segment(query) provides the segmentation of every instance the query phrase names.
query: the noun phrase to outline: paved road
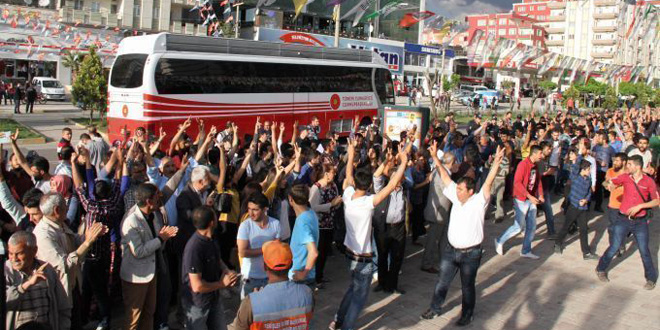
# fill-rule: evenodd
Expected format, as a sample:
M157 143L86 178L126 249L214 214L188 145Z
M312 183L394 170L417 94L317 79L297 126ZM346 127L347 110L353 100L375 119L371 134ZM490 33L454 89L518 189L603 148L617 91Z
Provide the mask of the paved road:
M563 255L553 255L553 242L546 240L545 216L539 216L534 251L542 259L532 260L519 258L521 237L511 240L505 247L506 253L503 257L495 254L492 241L512 223L511 203L507 202L509 214L504 223L496 224L487 221L485 225L484 255L477 279L477 304L472 329L609 329L629 329L660 330L660 302L657 290L645 292L642 263L633 242L628 242L628 250L623 257L614 261L609 284L599 283L594 273L596 261L583 261L576 237L571 238ZM418 317L428 307L437 276L419 271L423 249L408 243L400 281L401 288L407 291L405 295L370 293L369 299L359 322L360 329L380 330L395 329L425 329L451 328L460 315L460 278L455 279L447 297L443 316L430 321L422 320ZM345 258L336 252L328 261L327 276L332 281L317 293L317 305L314 315L315 329L325 329L335 313L349 281ZM44 145L25 146L53 159L60 129L65 126L64 117L81 116L80 111L48 108L44 114L20 115L13 118L40 131L54 140ZM589 241L595 253L603 254L607 247L606 218L600 213L591 213ZM651 223L650 239L652 255L657 257L660 232L657 217ZM234 297L225 302L228 319L232 319L240 302ZM122 309L119 305L115 310L113 329L119 329L123 318ZM563 221L563 216L558 214L556 218L558 228ZM559 212L559 200L555 204L555 213ZM74 130L74 137L78 136L83 130Z

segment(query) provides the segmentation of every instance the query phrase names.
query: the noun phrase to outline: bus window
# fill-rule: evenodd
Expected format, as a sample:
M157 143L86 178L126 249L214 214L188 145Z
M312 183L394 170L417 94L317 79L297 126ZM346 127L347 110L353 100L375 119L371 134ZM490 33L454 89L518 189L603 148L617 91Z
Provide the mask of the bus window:
M193 94L216 93L293 93L316 92L371 92L371 68L326 66L318 65L305 65L277 63L243 62L161 58L158 63L155 74L155 83L159 94Z
M144 67L148 54L129 54L127 55L122 55L118 56L113 64L110 83L112 87L121 88L136 88L142 86L143 82L143 75Z
M381 104L395 104L394 95L394 88L391 77L390 71L385 69L376 69L375 77L375 81L376 91L378 94Z

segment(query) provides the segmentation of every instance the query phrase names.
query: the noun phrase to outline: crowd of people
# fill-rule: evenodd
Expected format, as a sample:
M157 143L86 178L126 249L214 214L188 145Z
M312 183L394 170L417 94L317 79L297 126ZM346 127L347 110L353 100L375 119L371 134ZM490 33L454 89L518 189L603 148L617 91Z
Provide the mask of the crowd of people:
M611 260L621 254L632 234L644 263L645 289L652 290L658 278L649 247L649 226L653 210L660 202L656 185L657 172L648 141L660 132L658 112L649 107L639 110L598 112L576 117L561 113L513 117L512 112L487 120L477 113L464 131L451 114L432 121L427 134L412 125L395 140L381 133L379 119L361 127L357 116L349 136L341 138L339 132L323 131L316 117L307 125L294 124L290 135L285 124L257 119L253 130L243 135L232 121L222 128L206 127L203 120L185 120L166 145L167 133L161 130L157 136L140 127L133 132L122 130L119 141L107 141L93 126L74 143L71 129L64 129L57 147L58 165L51 171L49 159L20 149L18 129L11 137L11 157L0 151L0 196L4 266L5 295L2 299L6 329L80 329L94 321L98 330L109 329L117 318L117 302L124 305L124 329L168 329L171 311L176 321L188 329L225 329L231 321L236 329L289 329L326 328L314 320L315 296L321 295L329 280L324 269L329 256L337 253L347 258L350 281L329 329L356 329L376 273L378 282L373 291L405 295L399 279L409 235L412 243L424 248L420 270L439 275L427 311L418 311L425 320L439 316L452 279L460 272L463 298L459 327L472 323L476 302L476 279L484 249L492 248L503 256L507 242L523 232L521 258L538 259L531 246L539 224L543 224L559 255L566 248L568 235L578 233L584 260L598 260L594 276L607 283ZM601 257L588 242L589 222L607 208L609 247ZM513 204L512 224L491 244L484 243L484 224L487 219L497 223L507 221L509 203ZM239 294L242 301L234 321L225 319L223 301ZM562 212L554 212L553 203L563 199ZM545 212L545 223L537 221L537 210ZM555 228L555 220L564 218L560 229Z

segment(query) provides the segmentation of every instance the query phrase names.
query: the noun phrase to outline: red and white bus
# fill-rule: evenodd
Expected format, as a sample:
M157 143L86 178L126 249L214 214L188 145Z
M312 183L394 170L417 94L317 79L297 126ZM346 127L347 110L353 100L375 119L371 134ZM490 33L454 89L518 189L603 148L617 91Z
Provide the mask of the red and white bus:
M320 121L323 134L331 129L337 132L348 132L357 114L365 124L369 122L383 104L394 104L394 92L390 72L386 63L374 51L328 48L246 40L188 36L161 33L152 35L129 37L122 40L110 74L108 97L108 129L111 140L120 138L120 130L126 126L130 133L140 126L157 135L162 126L171 138L178 125L189 116L205 119L207 129L214 124L221 131L229 120L238 124L241 134L252 133L257 115L263 122L267 120L287 123L286 135L290 137L292 124L298 119L300 125L308 124L315 115ZM188 134L197 134L195 124Z

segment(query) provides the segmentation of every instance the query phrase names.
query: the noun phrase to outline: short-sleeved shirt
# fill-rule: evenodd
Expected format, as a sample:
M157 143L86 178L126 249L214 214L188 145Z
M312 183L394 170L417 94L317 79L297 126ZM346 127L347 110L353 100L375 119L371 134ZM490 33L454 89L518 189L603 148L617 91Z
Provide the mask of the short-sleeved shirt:
M627 154L630 157L636 155L642 156L643 160L643 168L647 167L651 164L652 160L652 153L648 149L644 152L643 153L637 148L635 148Z
M291 237L290 246L293 256L293 262L292 267L289 272L289 278L293 279L294 271L300 271L305 269L308 255L307 244L314 243L318 248L319 234L319 226L318 219L315 212L310 209L300 214L296 219L294 227ZM315 279L315 267L307 274L307 279Z
M624 174L612 179L612 183L616 185L622 185L624 190L623 196L620 208L621 213L626 214L631 207L644 203L643 196L646 201L654 200L659 198L657 188L655 182L650 177L646 175L638 182L636 184L641 194L637 190L631 174ZM646 210L642 210L633 217L641 217L646 215Z
M610 195L608 207L615 209L620 209L623 196L624 190L623 186L616 186L610 191ZM606 173L606 180L610 180L619 176L626 173L625 169L623 168L617 172L611 167Z
M188 299L196 306L202 308L206 308L213 300L218 298L218 291L206 293L196 293L192 291L189 274L200 274L202 279L206 282L216 282L220 280L222 275L222 271L220 265L220 251L215 241L196 232L195 232L188 241L184 250L182 264L182 280L184 284L184 299Z
M249 218L239 225L237 237L238 240L244 240L248 241L248 249L260 249L264 243L278 239L280 239L280 224L278 220L270 217L268 217L268 222L265 228L261 228L256 222ZM246 258L247 257L242 258L241 271L241 275L246 279L250 278L259 279L264 279L268 277L264 269L263 255L258 257Z
M453 182L443 189L443 194L452 202L452 206L448 230L448 242L455 248L462 249L472 247L479 244L483 241L484 234L483 232L485 213L488 204L481 191L471 196L465 203L461 203L458 199L457 192L457 185Z
M374 195L366 195L353 199L355 192L354 187L350 186L344 191L342 199L344 207L345 220L346 226L346 232L344 244L348 249L354 253L362 255L370 254L373 252L371 243L372 225L372 219L374 208L373 201Z

